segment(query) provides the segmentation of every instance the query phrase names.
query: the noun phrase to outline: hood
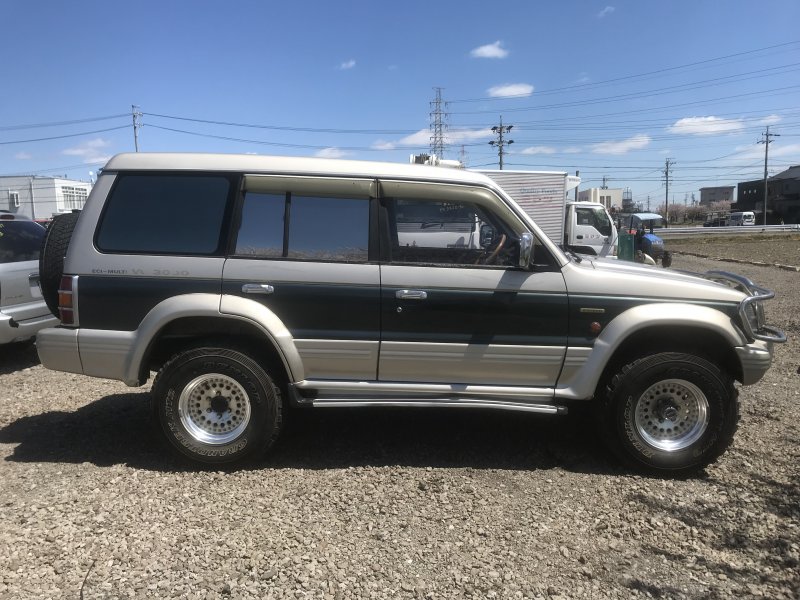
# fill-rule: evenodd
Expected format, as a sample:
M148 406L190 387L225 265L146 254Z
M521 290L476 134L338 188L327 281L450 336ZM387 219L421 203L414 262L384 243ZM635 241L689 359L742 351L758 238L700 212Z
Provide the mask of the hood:
M641 264L610 258L582 257L581 262L573 261L563 269L569 293L643 297L657 299L739 303L746 295L722 283L708 280L697 274Z

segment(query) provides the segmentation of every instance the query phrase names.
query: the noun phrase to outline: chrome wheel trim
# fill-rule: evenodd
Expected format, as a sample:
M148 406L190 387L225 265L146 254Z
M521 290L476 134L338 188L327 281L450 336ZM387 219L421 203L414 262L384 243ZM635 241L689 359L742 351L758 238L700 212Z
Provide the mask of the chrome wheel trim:
M179 398L178 411L181 423L191 437L199 442L211 445L222 445L232 442L242 434L248 425L251 414L251 407L249 396L241 384L232 378L218 373L208 373L196 377L185 386Z
M646 444L661 451L668 452L675 452L685 449L699 440L708 427L709 405L705 394L693 383L679 379L666 379L651 385L637 400L634 409L633 421L638 434Z

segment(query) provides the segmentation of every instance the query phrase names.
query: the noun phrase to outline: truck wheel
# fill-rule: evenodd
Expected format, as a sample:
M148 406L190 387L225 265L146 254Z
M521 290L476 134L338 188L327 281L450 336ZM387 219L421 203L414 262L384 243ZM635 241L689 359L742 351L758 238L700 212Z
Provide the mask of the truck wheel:
M42 296L52 314L58 317L58 292L63 272L64 260L74 228L80 213L66 213L55 217L49 227L43 240L39 258L39 273Z
M606 441L615 453L634 467L645 470L683 475L697 471L714 462L732 442L739 418L738 394L730 377L710 362L700 357L681 353L661 353L637 360L624 367L612 380L600 408Z
M670 252L666 251L665 251L662 257L662 264L663 268L668 268L671 266L672 262L672 256Z
M193 461L210 464L233 463L265 450L273 444L280 433L282 422L282 408L280 391L260 365L241 352L220 348L198 348L178 354L162 367L153 385L154 408L156 416L167 439L176 450Z

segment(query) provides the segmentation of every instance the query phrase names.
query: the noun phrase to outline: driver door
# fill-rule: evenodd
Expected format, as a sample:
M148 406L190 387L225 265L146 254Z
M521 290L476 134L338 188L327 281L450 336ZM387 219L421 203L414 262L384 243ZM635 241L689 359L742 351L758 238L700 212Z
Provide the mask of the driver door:
M568 312L565 282L556 265L540 265L531 271L518 268L519 236L525 229L523 222L488 189L467 186L381 181L381 338L378 374L379 381L547 387L555 386L565 355Z

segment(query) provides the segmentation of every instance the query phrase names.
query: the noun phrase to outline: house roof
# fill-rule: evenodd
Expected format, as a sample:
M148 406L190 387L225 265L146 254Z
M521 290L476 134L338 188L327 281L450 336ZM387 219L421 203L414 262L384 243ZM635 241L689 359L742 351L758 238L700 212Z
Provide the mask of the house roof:
M770 179L800 179L800 165L795 165L782 172L770 177Z

